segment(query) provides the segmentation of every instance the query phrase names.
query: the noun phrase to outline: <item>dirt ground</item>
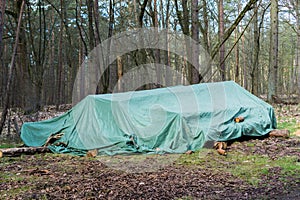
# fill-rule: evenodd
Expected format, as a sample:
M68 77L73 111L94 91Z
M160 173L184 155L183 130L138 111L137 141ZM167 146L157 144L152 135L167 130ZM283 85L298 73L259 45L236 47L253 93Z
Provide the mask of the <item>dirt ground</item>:
M300 137L293 136L287 139L279 138L253 139L245 141L237 141L229 146L227 156L220 156L212 149L196 152L190 155L179 155L175 157L171 155L127 156L100 157L92 158L50 154L24 155L20 157L7 157L0 159L0 199L294 199L300 199ZM247 171L235 174L239 166L244 167ZM291 119L294 123L298 123L299 117L295 115ZM148 167L156 170L139 170L139 167ZM285 166L282 158L292 160ZM133 158L142 161L138 165L135 161L129 162ZM257 177L254 182L249 181L253 176ZM260 160L267 162L260 166ZM257 163L253 169L253 162ZM281 121L282 124L290 122ZM108 164L113 162L117 165Z
M174 162L164 166L157 170L150 172L130 172L113 168L104 164L103 160L96 158L77 157L66 155L54 155L50 154L34 155L27 155L16 158L2 158L0 168L2 175L0 183L0 199L183 199L296 199L300 199L300 180L299 171L295 174L283 173L282 167L273 167L268 168L268 173L260 177L260 181L256 185L223 170L235 164L232 160L220 156L213 151L208 150L206 156L207 159L214 159L215 162L204 162L190 165L178 162L193 155L183 155ZM300 167L300 140L293 138L288 139L269 138L262 140L253 140L242 142L237 142L232 145L228 151L229 156L237 152L240 154L262 154L274 160L284 156L296 156L295 165ZM145 160L144 165L151 163L151 159ZM135 168L134 163L127 167Z

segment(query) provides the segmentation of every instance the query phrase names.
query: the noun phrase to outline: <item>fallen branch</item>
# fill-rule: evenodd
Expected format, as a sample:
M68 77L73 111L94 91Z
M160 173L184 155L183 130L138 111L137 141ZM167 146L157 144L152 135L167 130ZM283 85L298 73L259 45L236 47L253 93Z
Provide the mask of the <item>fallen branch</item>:
M49 147L23 147L21 148L10 148L0 149L0 158L5 157L14 157L19 156L23 154L28 154L30 155L38 153L43 153L52 152L47 148Z

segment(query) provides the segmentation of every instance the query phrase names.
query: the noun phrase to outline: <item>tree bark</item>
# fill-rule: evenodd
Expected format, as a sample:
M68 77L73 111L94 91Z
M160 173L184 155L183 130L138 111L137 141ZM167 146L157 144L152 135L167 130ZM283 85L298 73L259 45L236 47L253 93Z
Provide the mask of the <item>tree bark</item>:
M253 49L254 51L253 66L251 71L251 75L252 87L251 85L252 90L252 94L253 94L257 96L258 94L258 81L259 79L258 74L259 60L260 42L260 36L258 20L258 12L255 12L254 15L254 19L253 24L254 28L253 32L254 42L253 40L254 45Z
M118 92L122 91L123 88L121 84L122 83L121 81L123 74L123 69L122 58L123 57L119 56L117 58L117 66L118 82L118 87L117 85L118 89Z
M2 41L3 35L4 21L5 23L4 18L5 14L6 0L1 0L0 3L0 59L2 59L2 52L3 46Z
M295 0L294 4L296 15L296 24L297 42L296 49L295 64L295 68L294 72L292 72L294 75L294 82L292 79L291 84L292 85L294 85L290 88L292 88L292 92L298 93L299 96L300 94L300 57L300 2L299 0ZM297 87L298 85L298 90L296 89Z
M203 47L209 55L211 53L210 42L209 30L209 26L208 9L207 2L206 0L202 0L202 12L203 20L202 18L203 24L199 23L198 22L200 30L202 34L202 41ZM212 75L212 70L211 66L208 66L207 73L206 75L209 77L213 76ZM201 82L204 77L203 74L198 74L201 75L199 81Z
M47 89L43 91L47 92L47 95L44 96L47 98L46 103L48 105L55 105L56 101L55 100L55 92L56 94L55 87L56 86L55 79L55 66L54 62L55 54L55 33L54 30L51 34L50 46L51 46L49 54L49 75L46 77L50 77L48 79L48 91ZM52 10L51 20L53 24L55 23L54 14L54 13Z
M224 35L224 28L225 30L224 21L224 11L223 0L219 0L219 6L218 4L219 10L219 42L223 41ZM225 55L225 47L224 43L220 45L219 52L219 60L220 70L221 80L224 81L226 80L225 61L224 63Z
M79 4L78 1L79 0L76 0L76 10L75 15L76 23L78 30L81 41L81 45L83 45L84 55L84 56L88 56L88 49L87 44L84 37L84 31L82 26L82 22L83 20L80 13L81 12L82 0L79 1ZM81 62L78 64L81 65Z
M89 50L92 51L94 49L95 45L95 37L94 33L93 18L93 1L91 0L87 0L86 3L88 11L88 22L89 38Z
M49 148L48 150L48 147L25 147L21 148L12 148L0 149L0 158L5 157L15 157L19 156L23 154L28 154L30 155L38 153L47 153L51 152Z
M186 24L186 20L187 20L189 19L185 19L183 15L182 16L182 12L179 9L178 0L175 0L175 5L176 13L180 27L181 27L183 34L188 35L189 35L189 30L188 26L184 25ZM187 3L187 1L182 0L182 4ZM183 8L186 8L187 6L182 5ZM187 13L185 12L184 12L185 14Z
M160 58L161 60L160 53L161 55L160 49L153 49L154 55L154 63L156 72L157 82L158 87L160 87L160 85L163 85L163 79L161 69L159 65L156 63L160 63ZM153 3L153 9L152 18L154 27L158 29L157 30L155 34L157 35L157 39L158 37L158 30L159 24L158 19L157 4L157 0L154 0Z
M207 4L206 0L202 0L202 9L203 23L203 27L200 22L199 24L198 22L200 30L202 34L203 40L202 38L203 45L206 51L209 52L210 52L210 48L209 29L209 22L208 15Z
M198 0L193 0L192 3L192 39L198 44L199 44L199 11ZM199 56L200 50L198 45L197 44L196 47L191 51L193 51L192 53L193 65L195 65L191 67L191 82L192 84L196 84L200 82L199 67Z
M165 6L163 3L163 0L160 0L160 12L162 15L162 27L166 29L167 33L167 34L165 34L164 42L166 47L167 47L168 51L164 51L163 54L163 63L167 66L171 67L170 64L171 61L170 60L169 41L168 31L169 27L170 9L170 0L167 1ZM164 80L165 86L170 86L173 82L173 78L171 72L170 74L170 70L166 69L166 76ZM164 6L166 9L166 11L164 15L163 16L164 10Z
M6 80L5 81L6 73L6 69L4 66L3 49L3 32L4 30L5 14L6 0L1 0L0 3L0 63L1 67L0 72L0 79L2 79L2 81L0 83L1 84L0 89L0 106L3 105L3 98L5 90L5 86Z
M277 90L278 72L278 1L276 0L271 0L271 25L270 44L269 65L268 86L268 101L270 102L274 102L274 98L277 94Z
M236 83L240 83L240 48L238 42L235 48L235 77L234 79ZM235 40L237 43L238 39L239 31L239 27L237 27L237 29L235 31Z
M247 80L248 74L248 69L246 64L247 62L247 58L245 52L245 35L242 35L242 39L241 37L242 42L241 46L243 54L242 55L243 62L242 69L242 81L243 85L242 86L246 89L248 89L248 78ZM247 27L244 27L244 31L246 28Z
M188 2L187 0L183 0L181 1L182 5L182 11L179 10L178 0L175 0L175 6L177 17L183 33L184 35L188 36L192 35L190 33L189 22L190 16L189 18ZM187 79L189 82L189 84L192 84L192 75L191 70L193 66L189 63L186 61L191 60L192 56L191 45L189 40L187 39L185 42L185 56L183 64L184 68L182 71L183 75L185 72L186 79L182 79L185 80ZM182 82L181 84L188 84L183 82Z
M107 68L105 73L104 74L104 80L103 84L104 88L104 93L112 92L113 90L113 86L117 81L118 77L117 72L117 65L111 65L111 66ZM113 35L115 19L114 4L114 0L110 0L109 7L109 21L108 38L111 38ZM106 60L107 64L105 65L108 65L108 62L111 49L111 40L109 40L108 47L107 46L108 51L106 56ZM111 82L111 86L110 88L110 84ZM114 51L113 54L115 53Z
M146 62L146 56L147 58L146 50L144 49L140 49L136 51L136 54L135 58L137 62L136 63L138 66L141 62L141 64L145 64ZM143 28L143 23L144 15L146 11L146 7L148 3L148 0L144 0L142 5L141 6L139 16L139 28ZM147 74L143 73L140 78L146 80L147 76ZM141 44L142 47L145 39L140 37L139 40L139 41ZM149 84L146 84L143 89L150 89Z
M94 1L94 5L93 9L94 7L93 13L94 11L95 30L95 40L96 44L95 46L99 45L101 42L100 32L99 27L99 17L98 13L99 11L98 0L96 0ZM110 13L111 11L111 6L110 8ZM112 3L110 0L110 4Z
M62 103L63 95L62 89L63 87L63 33L64 27L63 22L64 18L62 10L63 10L64 6L64 2L65 1L61 0L60 1L61 16L60 27L59 41L58 58L58 62L57 79L57 93L56 108L58 109L60 104Z

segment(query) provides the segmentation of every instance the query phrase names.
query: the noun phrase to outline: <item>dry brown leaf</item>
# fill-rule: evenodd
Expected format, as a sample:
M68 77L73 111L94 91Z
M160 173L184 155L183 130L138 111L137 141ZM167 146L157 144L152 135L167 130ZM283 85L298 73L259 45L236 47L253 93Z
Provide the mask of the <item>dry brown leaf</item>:
M299 137L300 137L300 130L297 130L297 131L292 134Z

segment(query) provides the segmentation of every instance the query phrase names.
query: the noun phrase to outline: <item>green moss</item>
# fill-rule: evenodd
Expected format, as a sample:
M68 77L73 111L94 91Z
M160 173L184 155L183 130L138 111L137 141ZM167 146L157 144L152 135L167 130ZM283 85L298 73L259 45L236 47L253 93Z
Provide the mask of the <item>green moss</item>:
M0 143L0 149L3 148L14 148L18 146L18 144L10 143Z
M2 181L5 182L17 182L21 181L25 179L23 176L15 175L17 174L5 173L1 173L0 177L1 181L2 183Z
M213 150L209 150L205 149L197 152L191 155L183 155L177 162L178 165L184 165L198 167L216 172L222 170L244 180L249 183L256 186L261 180L262 175L268 175L270 169L276 167L280 167L282 171L282 176L291 176L291 175L300 177L300 167L296 157L288 157L290 156L282 157L277 160L272 160L267 156L257 155L255 154L251 155L247 155L241 152L231 152L226 156L220 156Z
M282 173L289 176L298 176L300 179L300 163L298 162L298 158L295 156L284 156L286 157L282 157L275 161L274 165L282 168Z
M246 144L248 145L246 146L250 147L254 147L255 145L255 144L250 142Z
M279 118L278 120L277 129L286 129L290 131L290 133L294 133L296 131L300 129L300 123L297 123L296 119L294 118L286 118L288 119Z

